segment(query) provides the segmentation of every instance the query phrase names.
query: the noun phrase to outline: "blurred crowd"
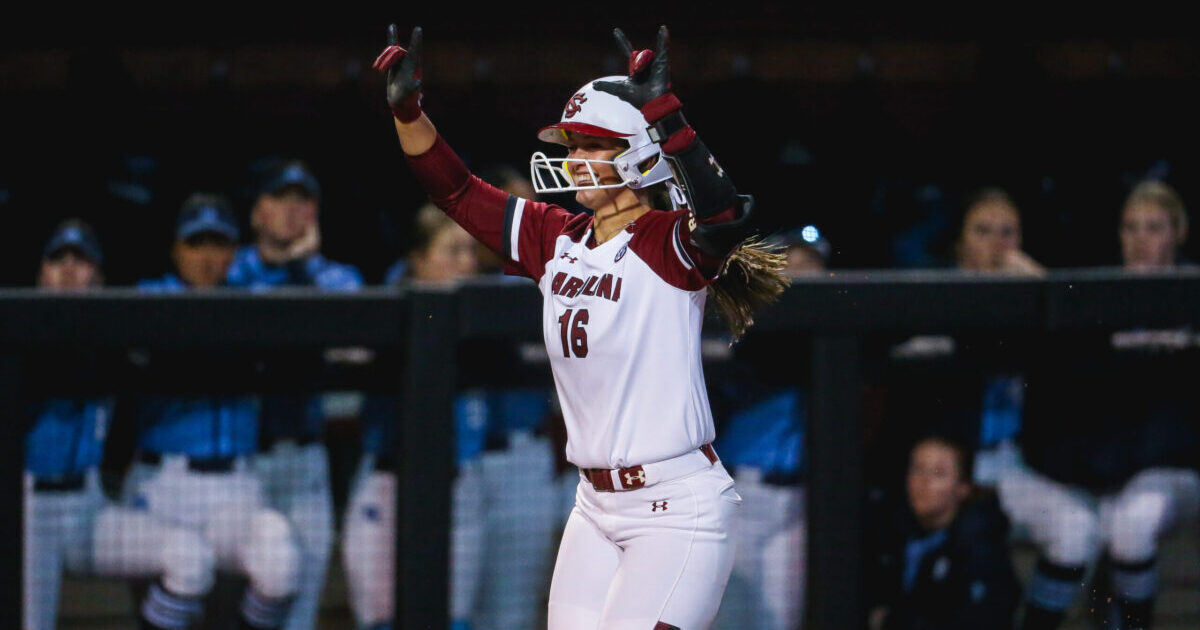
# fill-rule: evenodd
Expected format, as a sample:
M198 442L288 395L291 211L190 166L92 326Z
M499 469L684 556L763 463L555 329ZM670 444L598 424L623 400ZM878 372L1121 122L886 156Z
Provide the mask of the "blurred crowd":
M1195 525L1200 506L1195 388L1187 386L1196 353L1193 333L1187 329L1114 331L1049 340L1013 335L926 334L879 339L868 416L867 626L871 629L1055 629L1087 593L1097 626L1130 630L1152 627L1158 584L1158 540L1180 522ZM45 396L35 402L26 443L25 627L55 628L63 572L129 580L141 627L315 628L335 548L339 549L354 623L361 628L389 628L393 614L396 457L387 427L398 420L401 400L379 393L148 392L128 401L104 395ZM548 371L537 355L513 342L468 356L454 406L457 472L452 496L450 613L454 630L538 627L558 533L573 502L577 474L562 459L562 426ZM709 389L718 426L717 450L745 499L734 572L717 623L719 628L795 629L805 613L806 341L766 338L750 333L709 371ZM365 286L360 270L322 255L320 180L302 161L282 160L262 170L245 235L231 201L219 193L195 192L178 209L169 273L136 284L145 293L184 293L219 288L265 291L291 286L346 293ZM1131 187L1114 230L1126 271L1139 274L1169 273L1192 265L1180 255L1189 230L1185 203L1167 183L1148 179ZM1048 270L1024 250L1021 213L1009 193L986 187L965 203L952 252L961 273L1037 277ZM448 284L501 273L500 260L430 204L414 213L410 251L387 271L386 284ZM60 224L46 240L36 284L45 291L83 291L104 285L104 247L87 223L73 218ZM822 275L836 259L835 247L816 225L800 225L769 237L787 253L789 276ZM360 461L349 476L330 468L329 425L353 417ZM123 462L105 461L113 418L129 418L134 449ZM515 169L479 169L482 177L513 195L534 198L528 182ZM1032 575L1017 576L1011 553L1022 544L1039 556ZM130 359L147 375L171 365L178 357L143 354ZM125 471L118 488L102 483L100 469ZM230 575L237 581L235 600L215 587ZM205 357L204 371L230 370L220 357ZM353 364L369 360L350 352L329 360ZM793 370L782 372L774 359L783 348Z

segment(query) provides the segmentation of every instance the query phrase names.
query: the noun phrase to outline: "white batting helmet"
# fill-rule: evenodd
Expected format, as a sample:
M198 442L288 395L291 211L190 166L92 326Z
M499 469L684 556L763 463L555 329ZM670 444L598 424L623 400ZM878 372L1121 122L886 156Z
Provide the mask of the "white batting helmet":
M666 160L662 158L660 146L651 139L647 130L649 126L641 112L632 105L616 96L593 88L596 82L618 82L628 80L622 76L608 76L587 83L568 100L559 123L541 129L537 136L543 141L563 145L567 144L568 132L589 136L620 138L628 142L630 148L609 160L592 160L572 158L551 158L540 152L535 152L531 159L531 177L537 192L562 192L596 188L628 187L639 189L672 179L672 173ZM620 184L599 185L593 164L610 164L622 179ZM577 185L570 173L570 163L584 163L591 176L591 184ZM641 166L656 155L658 159L644 171Z

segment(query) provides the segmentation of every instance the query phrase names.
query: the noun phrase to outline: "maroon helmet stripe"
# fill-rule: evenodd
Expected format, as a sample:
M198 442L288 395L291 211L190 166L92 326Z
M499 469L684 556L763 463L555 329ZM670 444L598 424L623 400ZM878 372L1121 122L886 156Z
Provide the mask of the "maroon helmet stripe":
M544 141L561 143L556 140L552 140L545 136L545 132L561 130L574 132L583 135L600 137L623 138L632 136L633 134L622 133L585 123L567 121L544 127L538 131L538 137ZM553 135L561 137L561 134L556 133Z

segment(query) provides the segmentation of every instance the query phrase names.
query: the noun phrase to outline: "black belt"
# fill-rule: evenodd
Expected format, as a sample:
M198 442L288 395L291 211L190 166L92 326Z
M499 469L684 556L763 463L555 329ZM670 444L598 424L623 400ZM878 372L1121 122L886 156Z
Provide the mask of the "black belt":
M86 477L83 473L52 477L34 478L34 491L76 491L81 490L85 487Z
M774 472L772 473L766 473L762 475L761 480L764 484L775 486L795 486L801 484L803 480L803 475L799 472L790 472L788 473Z
M194 459L187 456L187 466L189 470L200 472L228 472L233 470L240 457L224 457L201 459ZM164 457L163 454L143 451L138 454L138 462L153 465L160 465Z

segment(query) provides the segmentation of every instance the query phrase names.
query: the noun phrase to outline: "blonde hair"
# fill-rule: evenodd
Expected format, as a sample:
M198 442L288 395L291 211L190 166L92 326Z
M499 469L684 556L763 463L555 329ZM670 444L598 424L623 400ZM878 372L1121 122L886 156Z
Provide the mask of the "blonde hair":
M1181 243L1186 239L1188 227L1188 219L1186 209L1181 197L1175 189L1164 182L1157 180L1147 180L1139 183L1134 187L1126 199L1123 207L1127 209L1136 203L1147 203L1160 208L1167 212L1172 228L1175 233L1177 243Z
M410 258L425 253L440 232L458 224L433 203L427 203L419 208L414 223L414 229L415 238L410 251Z
M716 305L721 318L730 331L735 343L754 322L753 316L760 309L776 301L781 293L790 285L791 281L783 272L787 264L786 251L782 246L769 244L757 235L746 239L730 254L720 275L707 289L708 296Z

